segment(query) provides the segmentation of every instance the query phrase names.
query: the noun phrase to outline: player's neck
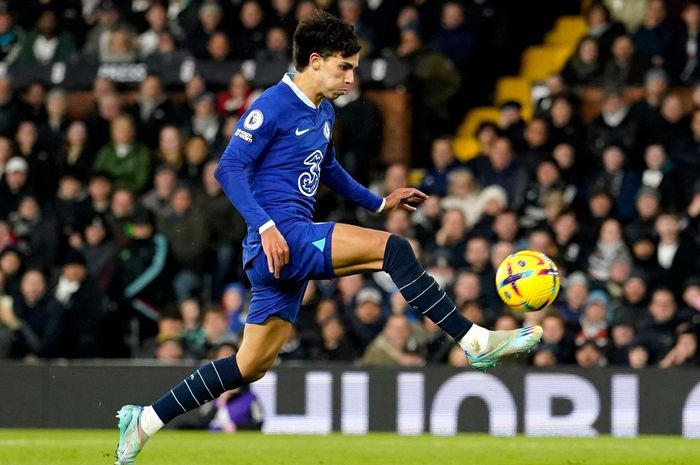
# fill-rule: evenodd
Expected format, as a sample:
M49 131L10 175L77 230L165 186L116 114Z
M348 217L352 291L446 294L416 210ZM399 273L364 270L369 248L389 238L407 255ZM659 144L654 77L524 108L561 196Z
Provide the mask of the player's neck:
M298 87L300 91L306 95L313 104L318 108L323 98L321 93L317 91L317 87L311 74L302 72L299 72L292 77L292 82Z

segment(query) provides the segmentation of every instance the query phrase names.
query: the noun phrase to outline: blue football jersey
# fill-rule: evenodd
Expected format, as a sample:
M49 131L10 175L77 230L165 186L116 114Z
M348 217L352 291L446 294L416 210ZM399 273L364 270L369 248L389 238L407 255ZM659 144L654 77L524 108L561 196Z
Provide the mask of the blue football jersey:
M253 258L259 250L258 228L272 219L282 232L285 224L295 221L312 221L316 193L321 182L345 196L372 210L376 210L383 204L381 199L356 183L335 160L334 150L329 150L335 117L332 105L325 98L317 108L292 81L288 73L279 83L265 91L251 106L236 125L231 139L221 158L216 175L227 195L248 223L248 234L244 243L244 263ZM246 189L250 189L251 199Z

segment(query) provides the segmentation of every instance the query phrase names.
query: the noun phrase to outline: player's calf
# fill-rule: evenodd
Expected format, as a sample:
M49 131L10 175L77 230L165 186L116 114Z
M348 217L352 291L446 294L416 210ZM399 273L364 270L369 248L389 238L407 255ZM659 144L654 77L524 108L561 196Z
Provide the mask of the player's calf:
M383 268L391 277L408 303L434 322L461 345L471 362L475 357L488 353L487 361L481 364L480 368L495 366L503 359L528 350L539 341L542 329L536 329L525 334L505 338L493 332L474 324L460 314L450 297L425 270L418 261L408 241L401 237L393 235L388 239L385 251ZM499 348L494 350L494 344Z

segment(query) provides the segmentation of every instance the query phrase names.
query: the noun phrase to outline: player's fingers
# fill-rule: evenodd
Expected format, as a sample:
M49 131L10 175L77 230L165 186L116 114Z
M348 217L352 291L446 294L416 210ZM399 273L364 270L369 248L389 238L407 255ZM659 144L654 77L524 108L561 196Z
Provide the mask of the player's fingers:
M270 252L266 252L267 261L268 265L268 269L270 273L273 273L274 270L272 253Z
M412 206L405 203L401 203L400 206L402 208L410 212L415 212L416 210L416 208Z
M277 280L280 276L280 273L282 265L282 259L281 255L278 250L276 254L273 261L274 265L274 275Z
M285 265L289 263L290 259L290 251L288 246L286 244L283 249L283 265Z

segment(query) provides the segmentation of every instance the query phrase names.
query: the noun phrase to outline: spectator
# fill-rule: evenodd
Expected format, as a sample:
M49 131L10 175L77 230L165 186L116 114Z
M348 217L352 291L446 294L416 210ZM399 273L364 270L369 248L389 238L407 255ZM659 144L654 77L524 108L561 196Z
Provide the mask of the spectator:
M87 271L85 258L79 251L71 250L64 257L62 270L53 292L55 299L64 306L65 312L64 341L65 356L69 358L97 358L106 354L105 346L109 340L109 334L107 330L107 314L110 310L105 297L90 278Z
M562 78L567 85L575 89L587 86L598 85L602 78L602 74L603 70L599 58L599 46L597 40L593 37L587 36L580 41L574 53L566 63L562 71Z
M273 28L278 27L284 30L288 38L292 38L297 25L297 21L294 15L294 0L271 0L272 11L268 21Z
M362 357L362 364L369 366L375 365L384 366L419 366L423 364L424 360L420 353L420 347L418 347L418 342L413 334L413 330L405 315L391 315L387 321L383 331L367 348Z
M353 26L355 32L362 47L360 54L362 58L372 55L376 55L379 51L377 33L372 27L363 20L363 2L356 0L339 0L338 5L339 15L340 19Z
M112 140L98 152L94 169L108 173L113 177L115 188L125 187L134 193L139 193L146 187L150 174L150 155L147 147L135 139L134 121L128 115L122 115L113 119L111 126Z
M507 139L501 136L494 144L493 148L487 157L480 157L474 161L474 169L480 186L485 187L493 185L499 186L506 190L507 194L508 207L517 210L521 207L523 201L528 179L527 171L514 159L511 142Z
M104 221L99 216L92 218L92 221L87 224L82 232L82 237L78 237L78 242L72 241L71 246L76 247L85 258L87 271L89 276L100 290L106 291L112 277L112 273L116 264L116 260L119 249L118 245L111 235Z
M76 51L74 39L70 32L60 31L57 22L56 14L53 10L47 9L41 12L33 30L29 31L23 42L22 48L18 58L18 62L24 63L44 65L57 62L64 62L69 61L73 58Z
M698 345L697 334L690 330L683 330L677 337L676 344L660 362L659 365L662 369L676 366L683 366L696 367L698 364Z
M158 146L156 150L156 156L161 163L169 169L179 174L183 167L184 159L184 145L183 136L179 127L172 125L166 125L159 131Z
M604 366L607 362L604 357L601 347L597 345L595 341L587 340L578 347L575 355L577 364L580 368L594 368Z
M200 135L193 135L186 141L184 149L184 163L180 170L180 178L189 182L193 185L202 185L202 178L206 163L209 161L209 145L206 139Z
M110 207L110 200L112 193L113 184L110 176L104 173L96 172L91 175L88 184L88 192L91 205L92 214L99 216L106 216Z
M124 24L120 21L120 12L115 3L111 0L105 0L100 2L96 10L96 23L88 32L82 52L85 57L89 60L96 61L101 61L101 58L108 53L108 47L112 34Z
M630 260L629 250L624 242L620 222L614 218L609 218L602 223L600 229L597 242L592 252L589 256L589 266L588 273L592 280L603 283L610 278L610 269L613 263L620 260Z
M608 89L605 93L601 114L591 124L588 129L587 140L588 138L588 150L596 157L602 156L602 151L607 147L611 145L618 145L622 150L629 151L633 146L635 141L634 136L637 129L637 123L634 117L631 113L630 108L623 99L619 91L612 89Z
M643 145L645 141L654 142L658 142L649 137L657 132L656 128L661 122L660 107L668 91L669 81L668 75L663 68L652 68L646 72L644 79L644 94L643 98L634 103L631 108L633 114L639 125L638 130L638 145ZM641 168L640 160L635 160L633 167L637 169Z
M588 192L604 191L609 193L614 200L614 206L616 217L623 221L628 220L634 216L634 200L640 185L640 180L638 175L625 167L626 156L623 150L617 146L608 146L603 150L602 159L602 170L595 174L592 180Z
M31 269L22 276L20 292L13 306L13 312L21 324L18 354L21 357L57 358L63 356L63 333L65 326L65 312L63 308L47 291L46 281L44 276L40 271Z
M610 332L610 343L606 349L606 358L609 364L619 366L629 366L629 353L630 345L633 343L636 332L635 325L630 321L622 320L612 326Z
M157 138L163 128L168 124L173 124L178 122L176 109L174 105L163 91L163 86L161 78L154 74L150 74L140 83L138 96L134 105L126 110L133 115L134 120L138 122L137 129L137 137L145 142L150 149L155 149L158 142Z
M672 213L662 213L657 217L655 227L659 240L657 250L657 259L659 264L664 271L663 284L670 287L674 292L676 296L680 297L682 289L682 280L677 278L691 276L698 267L696 253L696 249L693 244L689 242L684 238L680 236L678 217Z
M54 88L46 95L46 104L47 120L38 126L39 144L44 147L53 154L58 154L66 138L66 132L71 122L67 114L67 110L68 106L66 93L62 89Z
M222 309L228 320L230 332L238 337L241 336L245 325L247 314L245 295L245 289L240 283L230 283L224 288L221 303Z
M27 178L29 166L23 157L11 157L5 165L5 172L0 185L0 219L6 219L10 213L16 210L21 199L33 193L33 189L27 183Z
M265 49L256 51L256 60L271 62L277 62L280 64L287 64L291 61L290 48L290 37L284 29L280 27L272 27L266 32Z
M645 168L642 174L641 185L654 189L658 189L660 198L661 208L677 211L681 210L684 201L683 184L682 174L676 168L674 164L669 158L663 145L659 144L652 144L647 147L644 154Z
M27 196L20 200L17 210L9 215L9 221L14 234L17 238L17 247L27 258L27 264L31 267L37 268L47 272L54 266L59 255L59 241L58 228L55 220L42 212L42 211L35 197Z
M194 110L192 115L186 123L185 128L185 132L188 136L195 135L202 136L210 144L214 143L219 132L221 123L215 109L215 94L208 92L203 92L194 100Z
M447 194L448 180L448 176L458 165L453 153L451 141L449 137L438 137L432 143L431 154L432 168L428 170L423 178L420 188L424 193L444 196Z
M354 347L358 353L363 353L367 347L382 330L385 325L385 321L382 311L382 297L380 292L373 288L365 288L356 293L355 308L349 319L349 328L350 336Z
M67 126L65 137L65 141L59 147L58 164L60 173L72 175L85 184L89 182L90 174L95 158L94 152L88 150L88 136L86 124L82 121L73 121Z
M614 39L612 47L612 56L607 62L604 68L602 82L603 86L621 88L621 87L641 85L645 74L649 65L645 60L635 53L634 43L631 37L627 35L620 35Z
M700 74L700 67L697 58L698 48L700 44L700 5L690 2L685 7L682 12L681 18L684 22L672 39L668 49L666 62L668 71L675 83L690 83L697 79Z
M341 361L344 362L351 362L355 360L357 356L356 352L345 335L345 329L341 321L337 318L330 318L321 325L321 341L320 346L315 349L316 351L313 355L313 360Z
M464 12L461 4L454 1L450 1L443 4L441 15L441 23L440 27L433 36L432 42L435 49L447 57L463 75L467 72L470 72L470 66L472 62L474 53L475 41L474 33L465 22L464 17Z
M649 357L652 362L657 362L663 360L673 348L676 340L676 335L679 329L682 331L685 326L677 311L677 306L672 291L667 288L660 287L653 292L648 309L648 313L639 324L639 338L643 342L649 353Z
M628 353L628 362L630 367L636 369L644 368L648 365L649 357L649 353L646 347L638 342L636 340L630 347Z
M253 102L259 97L260 92L252 88L251 84L242 73L238 72L233 74L230 79L228 88L218 93L216 105L217 111L222 118L228 115L234 115L240 118L248 109Z
M0 78L0 136L10 137L14 134L23 116L24 110L21 103L15 97L10 79L4 78Z
M450 115L448 111L450 99L455 95L459 88L461 79L453 64L444 55L425 46L417 32L410 30L403 30L401 34L401 42L396 51L397 56L406 62L409 68L409 75L407 81L407 87L413 96L415 133L418 153L426 149L430 141L436 137L448 124ZM418 162L424 164L425 160Z
M264 13L260 4L255 0L245 0L241 6L239 18L241 26L233 36L232 42L235 56L240 59L250 59L254 58L257 52L265 48L265 34Z
M175 170L171 167L166 165L162 165L156 169L153 181L154 187L141 197L141 205L151 212L158 221L161 221L172 213L171 204L172 197L177 183L177 178Z
M481 214L479 190L473 175L468 169L458 168L450 171L446 177L447 191L448 195L439 203L443 210L448 211L454 209L459 209L462 213L468 226L470 227L477 223ZM440 174L434 174L434 180L439 179ZM424 179L424 184L430 182L430 179ZM433 194L441 195L438 191ZM433 190L437 187L433 183Z
M650 62L655 66L662 66L664 63L664 56L672 39L673 33L673 27L666 19L666 8L664 0L650 0L645 11L643 21L634 34L634 40L635 46L641 57Z
M171 245L174 258L179 270L174 278L173 286L177 300L183 300L192 296L194 291L202 286L201 275L203 271L205 256L209 240L208 229L204 213L197 207L193 205L192 190L189 186L180 185L173 192L171 202L171 214L161 219L158 224L158 228L164 235Z
M637 194L635 219L625 226L624 231L626 239L631 243L641 238L654 236L655 232L655 225L656 219L660 211L660 197L659 192L655 189L647 187L641 187Z

